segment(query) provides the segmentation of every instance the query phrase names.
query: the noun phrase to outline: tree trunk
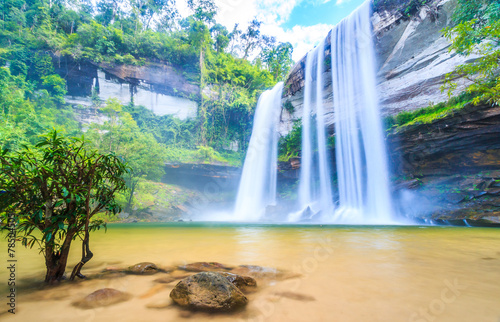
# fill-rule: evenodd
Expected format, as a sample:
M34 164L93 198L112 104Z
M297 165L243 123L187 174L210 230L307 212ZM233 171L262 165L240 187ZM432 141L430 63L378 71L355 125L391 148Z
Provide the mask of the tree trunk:
M64 277L65 270L67 263L71 243L73 235L72 233L71 235L67 235L63 244L60 252L56 253L55 252L52 246L46 246L46 257L45 255L46 263L46 273L45 282L50 284L55 283L61 281Z

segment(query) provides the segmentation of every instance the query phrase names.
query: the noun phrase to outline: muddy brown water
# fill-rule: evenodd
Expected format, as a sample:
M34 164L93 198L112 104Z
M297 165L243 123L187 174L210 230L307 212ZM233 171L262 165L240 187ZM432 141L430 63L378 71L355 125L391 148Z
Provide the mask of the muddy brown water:
M160 273L149 276L125 275L110 276L47 288L41 287L44 270L43 256L35 249L29 250L17 245L16 250L16 315L6 313L8 270L0 270L2 301L0 320L13 321L166 321L299 321L500 321L500 230L490 228L424 227L308 226L216 224L212 223L177 223L173 224L109 224L107 233L100 231L91 235L91 247L95 256L82 272L93 277L107 267L121 268L145 261L153 262L164 268L200 261L212 261L236 266L244 264L276 268L287 272L287 279L269 277L259 280L257 290L248 294L249 304L243 311L227 315L186 312L172 305L168 295L177 282L165 283L154 282L158 278L168 281L186 272ZM106 307L86 310L73 307L72 303L99 289L108 287L132 294L131 300ZM73 245L68 271L79 261L79 243ZM0 249L7 253L6 238L0 238ZM2 265L8 265L5 255Z

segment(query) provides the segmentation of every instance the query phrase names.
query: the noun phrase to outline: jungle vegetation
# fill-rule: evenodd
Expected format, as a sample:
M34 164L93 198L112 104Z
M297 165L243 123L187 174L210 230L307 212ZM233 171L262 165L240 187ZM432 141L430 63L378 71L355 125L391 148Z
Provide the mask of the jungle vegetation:
M0 148L13 152L36 144L40 136L55 128L65 137L85 135L86 145L103 153L113 153L122 158L133 169L124 177L128 189L119 200L126 211L134 210L134 195L141 180L161 180L164 162L201 162L240 165L249 139L255 106L260 93L285 78L293 62L291 56L293 48L289 43L281 43L261 33L261 22L255 18L245 30L236 25L230 31L216 21L218 9L213 0L186 0L191 13L188 17L181 17L177 11L175 0L130 0L126 1L106 0L93 1L55 0L7 0L0 4ZM197 118L181 120L173 116L158 116L141 106L125 105L114 99L102 102L96 94L92 96L92 105L108 118L106 122L83 127L74 118L81 106L72 106L66 103L67 81L53 68L60 57L68 57L77 62L142 65L152 62L171 65L186 75L189 80L200 87ZM207 90L215 95L206 95ZM238 151L232 149L236 144Z

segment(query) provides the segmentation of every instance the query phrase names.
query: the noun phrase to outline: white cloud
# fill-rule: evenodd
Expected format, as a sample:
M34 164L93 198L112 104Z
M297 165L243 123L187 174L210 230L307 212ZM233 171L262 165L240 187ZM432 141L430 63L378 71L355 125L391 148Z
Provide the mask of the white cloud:
M293 58L296 62L304 56L324 39L325 39L329 31L334 26L325 24L320 24L312 26L295 26L290 30L283 30L281 27L273 25L266 25L262 28L264 33L274 36L281 42L290 42L294 48L293 54Z
M294 48L293 59L296 61L300 60L304 55L326 37L329 30L333 27L332 25L320 24L306 27L297 25L290 30L285 30L279 26L288 20L294 8L303 1L307 1L319 4L328 2L333 0L215 0L219 10L216 20L230 30L238 23L241 29L245 29L248 25L250 21L256 17L263 22L262 28L262 32L267 35L274 36L280 42L290 42ZM184 16L190 15L185 0L177 0L178 11ZM336 0L337 2L346 2L350 0Z

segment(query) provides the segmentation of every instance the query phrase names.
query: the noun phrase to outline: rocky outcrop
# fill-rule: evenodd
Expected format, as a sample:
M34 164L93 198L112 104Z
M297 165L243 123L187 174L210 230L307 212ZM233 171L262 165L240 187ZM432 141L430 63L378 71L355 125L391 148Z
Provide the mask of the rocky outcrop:
M189 277L180 281L171 292L170 296L175 303L180 306L195 311L224 312L233 311L243 307L249 302L243 293L226 278L220 274L212 272L202 272Z
M392 169L399 180L394 186L396 201L401 212L413 217L432 219L440 223L483 225L489 225L500 220L500 107L488 105L475 106L469 105L429 124L418 124L407 126L394 130L389 134L388 139Z
M453 70L457 66L475 57L465 57L449 51L450 43L442 34L442 29L451 25L451 18L456 6L456 0L429 1L429 4L422 7L417 15L409 19L399 14L394 15L386 11L374 14L372 18L376 37L375 46L379 65L378 78L378 89L381 100L381 109L384 115L390 115L427 106L432 103L438 103L447 100L447 92L441 92L441 88L445 75ZM457 79L457 93L463 90L469 83L463 79Z
M479 106L469 105L429 124L419 124L407 126L392 132L388 137L389 148L392 167L396 173L403 174L409 173L450 175L460 172L500 169L500 106L483 105Z
M134 101L134 105L141 105L151 110L158 115L174 115L182 119L196 116L199 93L199 87L188 80L181 70L168 64L149 62L142 66L102 63L98 64L87 61L74 61L70 56L54 56L53 60L56 73L66 80L68 92L66 98L68 104L85 107L75 111L83 114L80 121L101 122L99 118L93 118L91 113L81 111L85 108L92 109L92 95L97 95L100 100L104 101L110 98L116 98L124 104Z
M441 92L444 77L457 66L475 57L467 58L448 51L450 44L442 35L441 30L446 27L451 25L451 17L456 5L456 0L435 0L429 1L410 18L402 13L402 9L407 3L403 1L393 6L377 8L372 17L375 36L374 40L378 66L378 88L381 110L384 115L393 115L405 110L412 110L427 106L432 103L437 103L448 100L446 94ZM301 118L302 113L305 61L305 57L295 65L285 83L285 88L283 98L283 107L279 131L281 135L285 135L292 129L293 121ZM325 120L331 132L333 132L334 117L331 84L331 71L327 62L323 75L323 82L325 86L323 98L325 106ZM330 32L325 39L325 57L329 57L331 48ZM458 86L456 92L463 90L468 83L462 79L457 79Z

